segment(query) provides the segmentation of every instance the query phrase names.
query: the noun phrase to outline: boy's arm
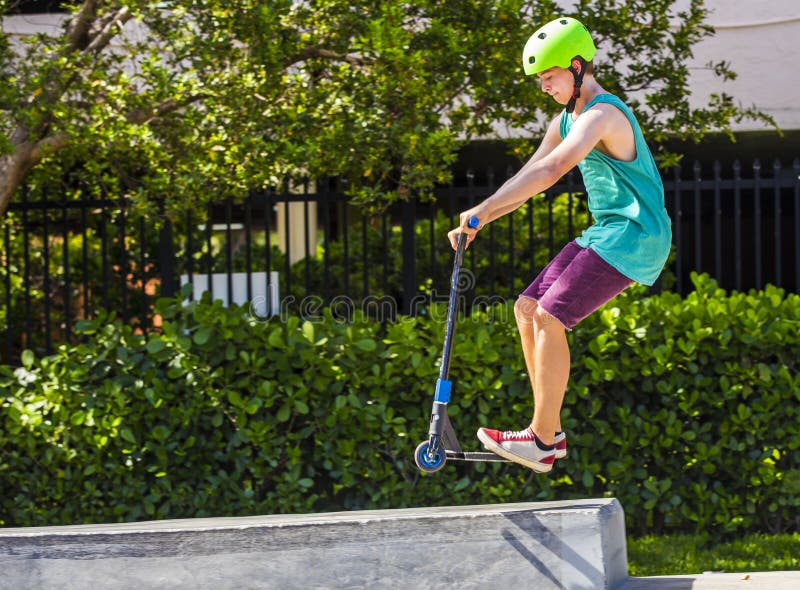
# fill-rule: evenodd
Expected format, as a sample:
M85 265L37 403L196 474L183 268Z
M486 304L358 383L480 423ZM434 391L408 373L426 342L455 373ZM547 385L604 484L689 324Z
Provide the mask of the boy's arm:
M525 172L533 164L548 155L560 144L562 140L560 136L560 114L550 121L544 137L542 141L532 156L515 175L509 181L520 174Z
M533 155L514 176L505 182L495 194L501 193L519 181L521 177L525 176L535 164L551 154L562 141L560 134L560 115L557 115L550 123L541 143ZM486 207L488 199L482 203L466 212L462 212L460 216L460 227L450 231L448 237L453 248L457 248L456 236L461 233L465 233L469 244L477 230L471 228L467 229L468 220L473 216L477 216L481 226L512 210L518 208L519 204L506 210L498 210L494 216L487 212Z
M560 139L556 119L552 122L540 147L531 159L519 172L500 187L494 194L472 210L466 217L478 216L482 226L516 209L531 196L542 192L554 184L565 174L582 160L597 144L607 131L609 118L602 108L594 107L583 113L576 121L565 139Z

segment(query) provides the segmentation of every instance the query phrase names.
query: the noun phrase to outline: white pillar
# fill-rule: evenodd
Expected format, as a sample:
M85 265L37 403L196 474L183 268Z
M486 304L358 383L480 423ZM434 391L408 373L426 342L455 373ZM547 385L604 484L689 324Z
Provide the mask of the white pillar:
M317 204L315 200L310 199L307 203L302 201L294 202L279 202L276 207L277 213L276 217L279 249L286 254L288 246L290 265L306 258L307 252L310 257L315 255L317 244ZM308 210L308 233L306 229L306 206ZM287 234L286 215L288 214L288 236Z

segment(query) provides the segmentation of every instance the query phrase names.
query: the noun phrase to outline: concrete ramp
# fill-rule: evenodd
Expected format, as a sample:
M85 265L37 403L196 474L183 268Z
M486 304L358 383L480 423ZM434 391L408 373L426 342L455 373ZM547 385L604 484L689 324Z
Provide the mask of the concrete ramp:
M0 586L3 590L164 589L220 590L233 589L360 589L417 590L478 588L556 590L619 589L628 581L623 510L615 498L578 501L329 513L302 515L196 519L101 525L0 529Z

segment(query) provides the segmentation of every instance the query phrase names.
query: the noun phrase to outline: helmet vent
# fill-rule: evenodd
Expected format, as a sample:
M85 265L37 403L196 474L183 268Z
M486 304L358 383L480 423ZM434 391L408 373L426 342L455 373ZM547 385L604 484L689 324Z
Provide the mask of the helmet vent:
M567 25L568 23L569 22L565 19L562 19L558 22L563 25Z
M544 33L540 33L538 36L539 39L545 39L547 35L543 32Z
M530 56L529 59L529 64L534 64L535 62L535 56Z

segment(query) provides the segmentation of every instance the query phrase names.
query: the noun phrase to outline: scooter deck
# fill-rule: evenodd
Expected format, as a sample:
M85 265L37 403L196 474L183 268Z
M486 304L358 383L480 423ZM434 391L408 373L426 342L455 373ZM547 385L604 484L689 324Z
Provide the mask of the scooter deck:
M446 449L446 456L447 460L481 462L510 462L510 461L491 452L458 452Z

